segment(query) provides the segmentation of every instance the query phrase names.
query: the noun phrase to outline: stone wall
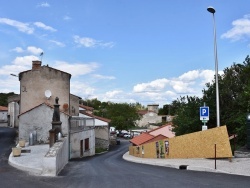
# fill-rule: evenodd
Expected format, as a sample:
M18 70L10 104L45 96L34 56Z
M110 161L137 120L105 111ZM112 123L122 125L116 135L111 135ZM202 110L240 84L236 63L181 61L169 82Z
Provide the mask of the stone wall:
M102 139L98 138L95 138L95 144L96 146L94 147L99 148L108 149L109 147L109 140Z

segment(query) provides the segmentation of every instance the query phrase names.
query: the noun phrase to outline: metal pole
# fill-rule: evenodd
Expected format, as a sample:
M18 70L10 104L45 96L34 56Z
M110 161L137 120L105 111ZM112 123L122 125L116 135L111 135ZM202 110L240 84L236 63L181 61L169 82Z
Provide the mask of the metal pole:
M216 143L215 146L215 169L217 169L216 160L217 156L216 155Z
M212 7L208 7L208 11L213 14L213 18L214 34L214 48L215 64L215 74L216 90L216 111L217 123L217 127L221 126L220 125L220 113L219 98L219 94L218 77L218 65L217 50L216 33L216 28L215 19L214 12L215 14L215 9Z

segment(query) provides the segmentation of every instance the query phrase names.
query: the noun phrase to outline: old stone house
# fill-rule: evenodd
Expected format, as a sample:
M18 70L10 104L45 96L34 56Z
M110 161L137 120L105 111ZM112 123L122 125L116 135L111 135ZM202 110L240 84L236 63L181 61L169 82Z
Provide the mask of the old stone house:
M154 125L162 122L162 116L158 116L158 109L159 105L157 104L150 104L147 106L147 110L139 110L138 113L140 115L141 119L136 121L137 122L135 122L138 127L149 127L150 125Z
M61 122L61 129L63 137L67 137L69 143L66 148L69 154L68 158L74 158L95 155L95 136L94 125L88 127L83 123L84 119L79 117L79 101L80 97L70 94L70 84L71 74L52 68L47 65L42 67L42 61L32 61L32 69L19 73L20 89L20 100L19 128L19 139L29 140L29 133L36 132L38 141L45 143L48 141L49 131L52 126L52 121L55 99L59 97L59 107Z

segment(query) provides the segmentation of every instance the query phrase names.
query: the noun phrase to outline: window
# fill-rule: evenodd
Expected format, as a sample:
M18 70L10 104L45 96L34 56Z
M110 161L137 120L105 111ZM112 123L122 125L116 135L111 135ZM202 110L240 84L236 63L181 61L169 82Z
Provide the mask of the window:
M88 150L89 150L89 138L86 138L85 141L85 151Z

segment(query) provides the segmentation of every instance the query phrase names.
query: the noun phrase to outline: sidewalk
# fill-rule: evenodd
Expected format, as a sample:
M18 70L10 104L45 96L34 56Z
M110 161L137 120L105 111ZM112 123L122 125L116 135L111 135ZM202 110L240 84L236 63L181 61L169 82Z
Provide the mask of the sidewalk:
M10 165L18 169L28 172L29 174L36 175L42 175L43 171L43 159L49 149L49 145L47 144L43 144L39 145L29 146L26 143L26 146L22 149L29 150L30 150L30 153L21 153L21 156L17 157L13 157L12 152L11 153L8 161Z
M180 166L182 166L188 170L202 171L220 173L234 174L235 175L250 176L250 158L232 158L232 162L231 162L227 159L217 159L216 162L216 170L215 167L215 160L213 159L152 159L140 158L129 155L129 151L123 155L123 159L132 162L145 164L175 168L180 169Z

